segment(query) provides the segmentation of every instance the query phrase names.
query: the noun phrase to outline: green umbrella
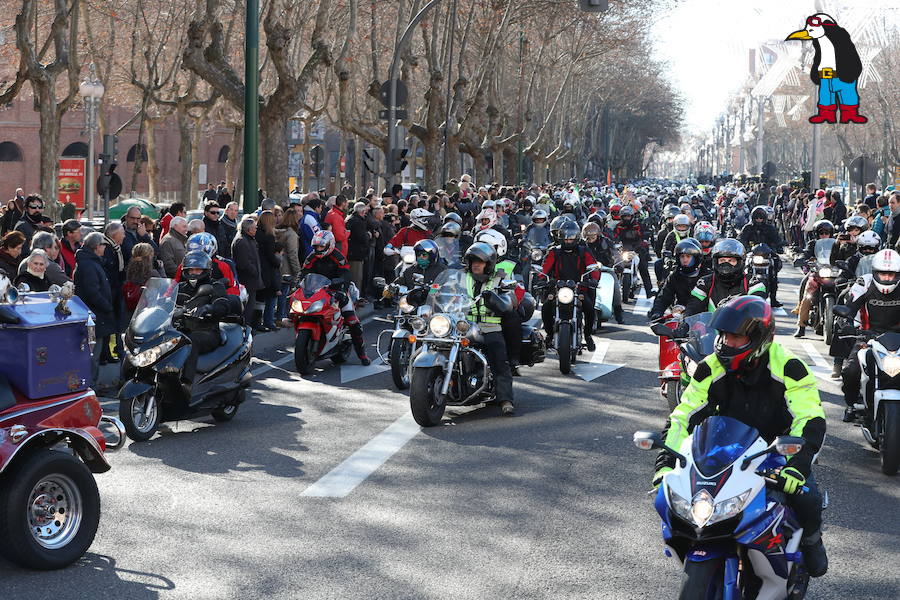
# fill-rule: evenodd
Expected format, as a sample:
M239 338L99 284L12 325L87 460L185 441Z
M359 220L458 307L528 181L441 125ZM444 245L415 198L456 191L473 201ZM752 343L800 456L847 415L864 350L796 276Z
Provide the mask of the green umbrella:
M129 208L133 206L138 206L141 210L141 214L157 220L160 216L160 211L155 205L145 200L139 199L124 199L118 203L110 206L108 211L109 221L117 220L121 220Z

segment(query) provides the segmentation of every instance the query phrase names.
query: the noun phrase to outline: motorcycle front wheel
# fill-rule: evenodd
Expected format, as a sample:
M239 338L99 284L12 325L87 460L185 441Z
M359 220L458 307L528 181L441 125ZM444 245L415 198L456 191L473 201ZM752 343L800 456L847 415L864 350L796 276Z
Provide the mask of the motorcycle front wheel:
M723 594L723 562L720 558L706 561L694 562L689 560L685 562L680 591L679 600L720 599Z
M414 369L410 377L410 408L415 421L422 427L430 427L440 424L443 416L446 404L445 398L440 393L444 378L444 370L440 367L423 367Z
M409 364L412 348L411 344L406 338L393 340L390 348L389 359L392 377L394 384L398 390L403 390L408 389L410 385Z
M294 359L296 368L299 373L306 375L311 374L315 366L316 356L316 351L314 347L315 340L311 338L310 330L303 329L298 332L295 340Z
M632 296L632 273L623 273L621 281L622 295L622 302L629 302Z
M119 406L119 418L123 424L129 438L136 442L149 440L157 431L159 424L159 401L156 388L132 398L121 400Z
M557 338L557 351L559 359L559 365L561 373L568 374L571 372L572 364L572 324L564 322L559 324L559 328Z
M823 317L824 325L824 340L826 344L830 346L833 342L834 336L833 337L835 316L833 313L833 308L835 304L835 299L830 296L825 299L825 309Z
M670 413L675 409L680 402L681 389L681 384L680 380L676 380L667 382L666 394L668 407Z
M883 423L880 447L881 471L887 475L896 475L900 466L900 403L894 402L883 402L883 411L884 419Z

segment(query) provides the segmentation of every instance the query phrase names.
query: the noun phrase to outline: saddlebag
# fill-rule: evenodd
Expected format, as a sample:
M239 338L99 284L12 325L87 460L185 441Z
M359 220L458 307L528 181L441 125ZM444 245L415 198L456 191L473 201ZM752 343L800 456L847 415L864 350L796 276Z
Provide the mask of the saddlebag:
M522 324L522 340L520 358L519 362L523 365L534 365L545 361L545 347L543 335L539 330L526 324Z

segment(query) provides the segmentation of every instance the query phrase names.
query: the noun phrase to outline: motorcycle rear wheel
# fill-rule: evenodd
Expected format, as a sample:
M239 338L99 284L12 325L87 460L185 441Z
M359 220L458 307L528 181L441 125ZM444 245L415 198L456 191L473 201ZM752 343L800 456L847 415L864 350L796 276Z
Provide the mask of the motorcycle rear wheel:
M297 371L303 375L307 375L313 372L316 360L316 352L313 346L315 342L310 335L310 330L303 329L298 332L295 340L294 359Z
M894 402L885 402L883 405L884 422L883 423L880 447L880 451L881 469L884 474L892 476L897 474L900 464L900 403Z
M129 438L136 442L146 441L153 437L159 427L159 399L156 395L155 390L151 390L134 398L121 400L119 406L119 418L123 424Z
M826 344L830 346L834 339L834 335L833 337L835 316L833 313L833 308L835 304L835 299L829 296L825 301L825 313L822 318L824 322L824 340Z
M572 327L570 323L560 323L557 338L557 351L559 359L559 367L562 374L570 374L572 367Z
M723 582L723 562L720 558L701 562L685 561L679 600L710 600L722 598L723 592L722 588Z
M389 358L392 378L395 386L398 390L404 390L410 388L409 362L412 349L411 345L407 339L393 339L390 347Z
M428 368L415 368L410 377L410 408L416 423L423 427L430 427L440 424L443 416L446 405L445 399L440 396L440 390L443 384L443 369L439 367L432 367Z

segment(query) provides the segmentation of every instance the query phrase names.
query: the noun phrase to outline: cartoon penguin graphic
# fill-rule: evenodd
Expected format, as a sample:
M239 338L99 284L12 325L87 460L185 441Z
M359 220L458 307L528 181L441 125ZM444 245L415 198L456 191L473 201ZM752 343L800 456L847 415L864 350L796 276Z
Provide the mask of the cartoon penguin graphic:
M840 106L840 123L867 123L867 118L859 114L859 97L857 89L857 81L862 71L862 62L847 30L837 25L834 18L824 13L818 13L806 18L806 27L790 34L785 40L811 40L815 51L814 58L810 74L813 83L819 86L818 103L818 114L809 118L809 123L836 123L838 106Z

